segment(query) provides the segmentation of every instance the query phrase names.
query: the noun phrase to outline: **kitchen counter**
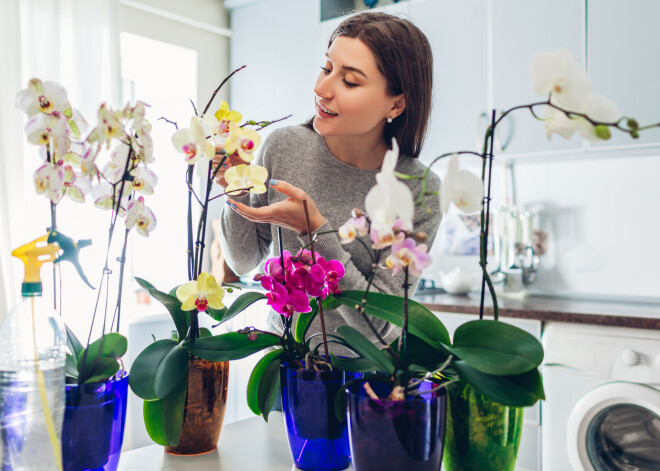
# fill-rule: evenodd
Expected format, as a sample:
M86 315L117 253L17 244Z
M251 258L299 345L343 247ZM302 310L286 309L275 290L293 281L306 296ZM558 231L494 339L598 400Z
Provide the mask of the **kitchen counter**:
M546 322L556 322L577 323L660 330L660 303L646 303L571 299L539 296L532 296L522 299L498 295L499 315L503 317L534 319ZM423 294L414 295L414 300L420 302L432 311L469 314L479 314L480 294L457 295L443 294ZM485 318L492 318L493 312L490 297L486 294Z
M207 454L192 456L181 456L166 454L162 446L152 445L122 453L119 463L118 471L159 471L163 470L174 471L192 470L199 471L290 471L294 468L284 428L283 415L279 412L271 412L268 424L260 416L227 424L223 427L217 449Z

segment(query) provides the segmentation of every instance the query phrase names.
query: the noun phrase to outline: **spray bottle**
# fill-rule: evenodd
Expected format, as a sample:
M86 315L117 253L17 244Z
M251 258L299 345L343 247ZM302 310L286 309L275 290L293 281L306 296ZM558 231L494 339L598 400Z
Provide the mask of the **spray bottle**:
M22 286L22 300L7 316L0 327L0 471L37 470L62 471L60 439L64 409L66 343L66 331L51 305L42 298L42 286L40 271L42 264L53 261L60 250L58 243L48 243L48 234L14 250L12 255L22 260L25 266L25 276Z

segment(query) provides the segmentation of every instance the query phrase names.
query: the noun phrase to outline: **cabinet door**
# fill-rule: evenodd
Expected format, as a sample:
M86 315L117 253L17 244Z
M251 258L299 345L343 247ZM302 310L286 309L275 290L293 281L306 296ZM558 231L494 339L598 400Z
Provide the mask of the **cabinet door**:
M291 118L264 129L262 138L278 127L302 123L313 115L313 88L320 60L315 47L318 27L318 2L306 0L271 0L250 4L232 11L231 69L245 65L249 66L231 79L232 106L243 113L245 118L259 120L273 120L292 114Z
M642 125L660 122L660 28L660 3L656 0L636 0L628 2L617 0L589 0L588 15L588 61L593 93L607 97L616 104L623 115L633 117ZM591 145L597 148L615 145L660 144L660 127L640 133L640 139L633 140L630 136L613 131L611 140Z
M300 124L314 115L314 99L313 88L321 66L323 56L319 54L316 46L319 24L318 2L307 0L278 0L275 15L276 33L273 38L263 38L272 43L272 53L275 61L273 78L275 106L275 115L269 118L275 119L290 114L294 115L282 124L278 123L272 127ZM269 82L269 76L263 76L263 83Z
M248 66L233 77L229 83L231 100L230 107L241 112L246 119L267 120L274 116L275 110L275 96L274 83L272 79L276 63L273 48L272 38L277 37L280 31L276 30L275 17L277 6L276 0L267 0L234 9L231 13L231 21L232 37L230 43L230 68L234 70L244 65Z
M487 0L464 0L459 2L448 0L411 0L410 11L412 20L427 36L432 46L434 65L433 104L428 136L421 155L422 160L427 161L443 153L464 150L475 150L476 127L479 115L487 106Z
M584 0L555 0L551 2L544 0L503 0L492 3L492 104L500 112L515 106L541 101L546 98L534 95L529 69L532 57L537 53L543 51L554 51L564 47L568 48L578 62L584 64L585 7ZM581 137L575 136L569 141L555 135L550 143L545 136L543 123L538 121L526 110L512 112L510 121L501 131L507 131L506 127L511 126L512 138L503 155L522 155L545 151L553 151L578 150L583 148ZM545 112L540 108L541 115Z

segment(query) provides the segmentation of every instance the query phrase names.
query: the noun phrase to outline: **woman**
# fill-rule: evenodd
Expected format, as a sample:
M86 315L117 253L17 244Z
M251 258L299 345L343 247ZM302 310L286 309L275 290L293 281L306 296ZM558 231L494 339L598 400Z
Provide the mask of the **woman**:
M283 249L294 253L309 241L302 200L307 201L312 232L319 233L338 229L349 218L353 208L364 208L365 195L376 183L375 177L394 136L401 150L396 171L419 176L427 168L417 160L423 143L431 106L432 56L429 42L422 32L408 21L386 14L369 12L348 18L331 35L325 60L314 88L315 116L307 124L275 130L267 139L256 162L268 170L271 180L267 193L229 198L222 214L222 247L228 264L237 274L244 274L258 266L269 254L269 245L277 239L277 226L281 226ZM372 261L364 247L358 243L341 245L337 234L319 235L313 248L324 258L338 260L344 264L346 272L340 283L340 289L365 290ZM325 313L326 331L331 334L340 325L348 324L356 328L373 341L377 338L361 316L353 309L342 307ZM432 245L441 217L437 196L425 199L429 209L415 208L414 229L428 233L427 245ZM403 295L403 275L393 276L389 270L378 270L372 289L396 295ZM373 318L372 322L387 343L397 337L399 329ZM422 193L421 180L406 180L416 199ZM432 172L429 177L427 191L439 191L440 181ZM268 322L278 331L282 329L280 319L272 312ZM321 331L318 317L310 328L310 334ZM381 253L380 261L384 263L390 248ZM418 280L411 276L413 291ZM273 252L280 251L275 242Z

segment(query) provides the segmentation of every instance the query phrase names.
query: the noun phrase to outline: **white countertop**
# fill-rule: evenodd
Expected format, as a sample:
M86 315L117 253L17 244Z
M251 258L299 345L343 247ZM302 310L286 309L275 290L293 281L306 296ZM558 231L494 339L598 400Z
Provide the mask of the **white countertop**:
M163 446L153 445L122 453L117 471L158 471L162 470L173 471L185 470L204 471L286 471L295 470L289 448L282 414L278 412L271 412L268 424L260 416L231 423L223 427L217 449L210 453L194 456L178 456L165 453Z
M296 471L289 449L282 413L273 411L270 415L269 422L265 423L262 417L255 417L231 423L223 427L217 449L207 454L192 456L178 456L165 453L163 446L153 445L122 453L117 471ZM351 471L353 467L349 466L346 471ZM526 471L521 468L515 468L519 471Z

